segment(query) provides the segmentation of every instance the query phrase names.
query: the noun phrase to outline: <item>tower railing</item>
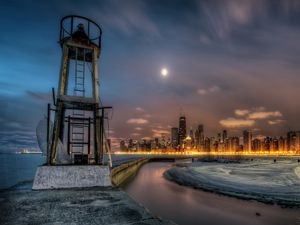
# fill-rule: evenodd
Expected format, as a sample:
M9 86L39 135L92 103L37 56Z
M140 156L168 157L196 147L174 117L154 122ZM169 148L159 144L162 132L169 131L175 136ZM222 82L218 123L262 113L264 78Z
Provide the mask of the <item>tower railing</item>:
M87 28L86 33L88 38L90 42L96 45L100 48L101 48L101 42L102 30L100 26L90 19L82 16L73 15L69 15L62 18L60 24L60 34L59 41L61 44L67 39L71 38L75 31L76 33L76 28L79 24L83 23L85 24Z

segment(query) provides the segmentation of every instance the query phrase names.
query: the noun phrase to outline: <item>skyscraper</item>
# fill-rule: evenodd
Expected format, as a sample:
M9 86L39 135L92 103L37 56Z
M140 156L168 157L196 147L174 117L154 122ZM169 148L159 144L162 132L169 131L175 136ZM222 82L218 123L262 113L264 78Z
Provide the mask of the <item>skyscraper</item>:
M251 131L246 130L243 132L243 136L244 150L247 151L251 151L252 147L251 149L252 145L251 147L252 141L252 135Z
M199 124L197 129L199 134L199 138L198 142L199 146L198 148L202 150L204 149L204 128L203 124Z
M300 131L297 131L295 137L295 149L298 154L300 153Z
M252 150L255 151L260 151L262 148L261 140L257 138L255 138L252 142Z
M185 116L181 116L179 119L179 129L178 133L179 139L179 144L182 145L183 143L183 141L186 137L186 120Z
M287 150L295 150L295 147L294 140L296 136L296 132L294 131L289 131L287 134Z
M177 127L173 127L172 129L171 127L171 144L173 148L176 148L178 145L178 129Z
M227 130L223 130L222 135L222 142L225 142L225 140L227 137Z

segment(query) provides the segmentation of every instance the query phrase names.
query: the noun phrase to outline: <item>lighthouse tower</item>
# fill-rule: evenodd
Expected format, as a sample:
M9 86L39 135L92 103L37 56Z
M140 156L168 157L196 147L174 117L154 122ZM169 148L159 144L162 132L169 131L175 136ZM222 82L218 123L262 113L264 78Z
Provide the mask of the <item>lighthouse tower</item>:
M55 173L55 177L59 179L54 186L56 188L67 186L86 186L82 183L73 185L69 180L66 185L64 179L68 180L73 172L73 178L75 183L87 176L89 177L88 184L94 186L98 186L99 182L103 177L99 178L100 174L106 176L107 167L103 166L103 158L105 143L104 126L105 110L112 108L110 107L104 107L101 103L99 95L99 85L98 62L101 50L101 39L102 31L99 25L87 18L73 15L62 18L60 25L60 32L59 43L62 49L61 64L59 75L59 82L56 97L53 91L54 109L48 103L47 150L47 165L38 169L35 179L34 185L35 189L45 189L45 186L53 186L53 181L49 180L45 181L45 174L41 174L40 169L43 173L50 174ZM94 169L99 170L95 176L90 174ZM93 184L90 178L94 176L98 177ZM53 126L51 120L51 112L54 111ZM57 186L57 183L63 182Z

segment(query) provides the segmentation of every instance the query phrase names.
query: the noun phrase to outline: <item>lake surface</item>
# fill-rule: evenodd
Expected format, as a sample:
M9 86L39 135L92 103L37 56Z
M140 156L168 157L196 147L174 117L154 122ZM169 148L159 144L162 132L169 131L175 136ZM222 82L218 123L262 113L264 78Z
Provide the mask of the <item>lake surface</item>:
M42 165L45 161L45 157L44 157L40 154L0 154L0 189L8 188L21 182L34 180L33 179L36 171L37 166Z
M136 177L122 188L135 200L147 208L155 215L172 221L179 225L207 224L220 225L264 225L268 224L273 225L293 225L300 224L300 209L284 209L277 206L265 204L253 201L242 200L190 188L178 185L163 178L163 172L172 166L172 163L166 163L157 162L146 164L141 168ZM256 216L257 212L261 216Z
M44 164L46 160L46 157L39 154L0 154L0 189L3 189L11 187L19 183L29 181L33 181L35 173L38 166ZM113 155L113 166L116 166L128 161L143 157L138 155ZM104 161L107 162L108 158L105 154Z

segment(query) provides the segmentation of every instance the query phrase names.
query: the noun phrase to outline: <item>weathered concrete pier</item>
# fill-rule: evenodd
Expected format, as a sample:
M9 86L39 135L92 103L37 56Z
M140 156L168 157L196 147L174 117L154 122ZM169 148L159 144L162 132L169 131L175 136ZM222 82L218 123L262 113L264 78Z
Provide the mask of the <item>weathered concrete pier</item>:
M162 220L152 215L143 207L135 202L124 192L116 188L87 188L83 189L74 189L52 190L37 191L25 190L12 190L0 192L0 216L2 225L19 224L17 225L34 224L84 224L86 225L93 224L105 225L110 224L128 224L135 225L139 224L150 225L163 225L172 224L171 222Z

